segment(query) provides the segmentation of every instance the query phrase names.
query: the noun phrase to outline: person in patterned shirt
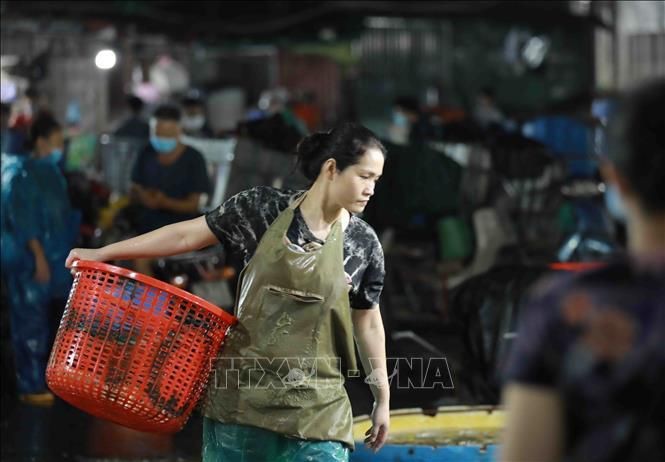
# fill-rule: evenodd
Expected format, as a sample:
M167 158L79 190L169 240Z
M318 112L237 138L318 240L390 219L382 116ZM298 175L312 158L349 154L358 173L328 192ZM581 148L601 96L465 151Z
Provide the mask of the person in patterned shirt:
M665 307L665 142L665 79L661 78L639 87L625 97L612 130L614 138L609 146L609 158L604 160L602 169L607 185L619 199L618 206L627 223L628 237L627 253L604 266L584 273L547 280L537 285L521 320L517 338L505 371L504 401L507 413L507 425L500 459L507 462L532 461L628 462L665 460Z
M239 323L228 336L221 355L236 353L240 358L258 350L272 359L274 351L296 353L279 357L306 356L306 352L315 351L317 357L341 357L349 371L355 370L354 338L365 372L378 379L369 384L375 399L371 425L365 444L376 451L386 442L389 426L389 390L385 356L385 335L378 303L384 277L383 253L378 237L369 225L357 216L366 206L383 171L385 148L371 131L359 124L345 123L325 133L317 133L303 139L297 146L300 169L312 183L307 191L280 190L268 187L259 187L238 193L204 216L167 226L143 235L98 249L72 249L66 261L67 268L77 259L98 261L174 255L221 243L230 260L235 262L242 271L235 310ZM209 387L204 413L203 460L348 460L349 449L353 447L351 409L344 387L317 389L301 385L285 391L225 389L217 396L215 387ZM318 379L326 380L343 379L341 372L323 368L318 370ZM309 378L310 372L292 370L292 377Z

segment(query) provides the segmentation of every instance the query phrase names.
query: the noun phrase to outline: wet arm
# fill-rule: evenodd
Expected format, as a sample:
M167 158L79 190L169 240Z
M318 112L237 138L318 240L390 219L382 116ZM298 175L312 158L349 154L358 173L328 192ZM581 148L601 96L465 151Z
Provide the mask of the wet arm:
M380 404L389 402L390 393L387 374L385 342L385 333L379 307L376 304L373 308L364 310L358 309L352 310L352 316L354 328L354 335L361 359L366 375L371 375L377 379L376 384L369 384L376 402Z
M204 215L197 218L165 226L156 230L127 240L114 243L93 251L94 255L89 255L90 249L73 249L67 259L66 266L70 267L73 260L92 258L102 261L121 259L154 258L175 255L200 249L218 243L217 238L208 227Z

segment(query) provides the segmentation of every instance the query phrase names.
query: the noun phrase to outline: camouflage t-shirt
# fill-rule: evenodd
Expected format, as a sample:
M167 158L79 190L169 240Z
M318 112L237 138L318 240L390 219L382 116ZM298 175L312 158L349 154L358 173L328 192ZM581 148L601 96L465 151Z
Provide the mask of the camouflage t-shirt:
M235 262L242 267L246 266L254 254L263 235L279 214L304 191L283 190L262 186L241 192L225 201L220 207L206 214L206 220L211 230L217 237L228 255L231 262ZM344 232L344 265L347 281L350 285L349 299L351 307L355 309L368 309L379 303L385 274L383 253L378 237L372 228L360 218L352 215L349 223ZM289 241L305 251L310 251L321 246L324 242L314 237L297 207L287 234Z

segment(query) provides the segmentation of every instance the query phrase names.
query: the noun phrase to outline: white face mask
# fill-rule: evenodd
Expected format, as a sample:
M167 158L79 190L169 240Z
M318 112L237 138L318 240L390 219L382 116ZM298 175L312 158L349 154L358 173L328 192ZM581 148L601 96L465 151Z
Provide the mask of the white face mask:
M188 116L186 115L182 118L181 123L182 126L185 131L198 131L204 126L205 122L205 118L202 114L198 114L193 116Z
M626 223L627 219L626 209L622 200L615 186L611 185L607 185L605 195L605 203L608 211L612 218L622 223Z

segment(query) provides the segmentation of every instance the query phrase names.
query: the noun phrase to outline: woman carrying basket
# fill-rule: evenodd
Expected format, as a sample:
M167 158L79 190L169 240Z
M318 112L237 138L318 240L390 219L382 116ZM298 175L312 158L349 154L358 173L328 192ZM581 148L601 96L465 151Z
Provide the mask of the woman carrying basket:
M317 133L302 140L297 149L301 170L313 184L304 192L258 187L237 194L205 216L164 227L149 233L98 249L73 249L65 262L69 268L76 259L97 261L168 256L197 250L221 242L230 260L243 262L234 314L240 322L229 334L209 384L204 406L203 461L251 461L345 461L353 445L351 405L342 383L357 370L354 338L375 399L371 425L365 443L377 452L385 442L389 425L389 392L385 355L385 336L378 303L384 276L383 251L373 229L354 214L363 211L383 170L385 148L369 129L348 122L326 133Z

